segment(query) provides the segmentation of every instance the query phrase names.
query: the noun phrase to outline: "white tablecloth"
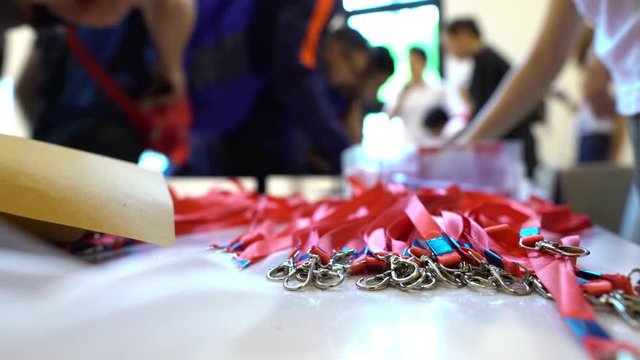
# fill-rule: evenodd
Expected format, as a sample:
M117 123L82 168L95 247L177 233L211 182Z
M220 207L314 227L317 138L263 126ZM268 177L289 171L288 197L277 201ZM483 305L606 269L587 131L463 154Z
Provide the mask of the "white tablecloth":
M97 266L85 264L26 239L3 226L0 240L0 359L378 359L411 358L447 359L579 359L587 357L560 317L552 302L536 296L516 297L492 292L442 288L420 293L405 293L391 289L373 293L361 291L350 280L338 288L325 291L311 289L294 293L284 290L280 284L267 281L263 275L269 267L282 261L286 254L278 254L244 271L239 271L228 255L206 250L209 244L226 242L240 233L241 229L181 238L175 247L166 250L143 245L135 254ZM584 237L584 245L592 250L592 255L580 260L580 265L596 271L625 272L640 264L640 247L596 228ZM614 315L600 313L599 319L613 337L640 345L640 333L632 330ZM16 242L30 249L16 250ZM188 182L178 185L188 191Z

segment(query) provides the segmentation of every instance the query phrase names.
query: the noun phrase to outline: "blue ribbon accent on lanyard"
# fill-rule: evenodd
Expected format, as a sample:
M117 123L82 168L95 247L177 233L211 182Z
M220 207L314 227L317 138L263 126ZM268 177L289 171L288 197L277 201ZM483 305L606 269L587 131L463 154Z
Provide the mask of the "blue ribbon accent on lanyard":
M451 244L452 244L454 248L455 247L456 250L459 250L461 247L461 245L454 239L450 237L448 239Z
M581 339L585 337L595 337L605 339L611 339L602 328L596 323L592 321L577 318L567 317L565 321L576 335Z
M237 250L243 246L245 245L241 242L238 242L238 243L231 245L231 250Z
M409 248L405 248L402 254L403 257L410 257L412 256L409 250Z
M427 241L427 244L432 251L436 256L444 255L445 254L452 253L454 250L450 242L444 237L437 237L439 238L432 239Z
M346 252L352 251L350 257L354 257L352 258L358 257L363 254L367 251L367 250L366 246L365 249L361 252L359 252L355 249L347 247L343 247L341 250L341 252L347 253Z
M578 277L583 279L590 280L596 280L601 278L603 274L594 271L586 270L579 270L576 274Z
M419 239L414 239L412 242L411 246L423 249L427 249L429 248L427 242L427 241Z
M251 261L249 260L244 260L236 259L235 262L243 269L244 269L250 265Z
M587 280L583 278L577 277L577 280L580 285L583 285L589 283L589 280Z
M492 265L497 267L504 270L504 266L502 262L502 257L496 253L489 249L485 249L484 252L486 260Z
M445 234L443 232L443 237L446 237L453 246L458 250L462 248L473 249L473 247L471 244L467 243L460 244L458 241L451 237L449 237Z
M540 229L536 227L532 227L534 228L524 228L520 230L520 235L521 237L525 237L535 235L540 235Z

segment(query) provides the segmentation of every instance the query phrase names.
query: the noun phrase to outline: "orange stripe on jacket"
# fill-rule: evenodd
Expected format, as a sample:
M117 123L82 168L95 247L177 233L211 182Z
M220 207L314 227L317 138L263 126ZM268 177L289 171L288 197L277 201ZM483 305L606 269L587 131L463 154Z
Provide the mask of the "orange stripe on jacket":
M305 67L313 69L317 66L317 55L320 39L326 25L331 15L334 6L335 0L316 0L312 15L308 27L307 32L302 44L299 55L300 61Z

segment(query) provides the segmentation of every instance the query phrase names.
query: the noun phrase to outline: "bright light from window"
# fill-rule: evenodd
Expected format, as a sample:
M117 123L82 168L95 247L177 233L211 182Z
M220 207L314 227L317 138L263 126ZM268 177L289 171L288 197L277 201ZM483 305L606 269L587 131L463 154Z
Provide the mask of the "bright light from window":
M386 113L374 113L366 116L363 125L363 138L362 145L363 149L368 156L375 159L384 160L392 160L400 156L405 146L404 139L404 124L401 119L397 118L390 119Z
M439 20L440 16L438 7L434 5L427 5L403 10L378 12L352 16L348 20L348 25L357 30L374 46L386 46L391 52L396 64L396 71L394 75L381 89L379 95L380 100L384 102L393 102L401 90L409 79L410 72L409 68L408 51L411 47L416 46L423 48L427 53L428 59L426 74L427 81L433 84L439 81ZM349 3L353 7L357 1L359 8L365 7L360 5L360 0L345 1L345 9ZM389 4L389 0L381 1L368 1L367 5L378 3Z

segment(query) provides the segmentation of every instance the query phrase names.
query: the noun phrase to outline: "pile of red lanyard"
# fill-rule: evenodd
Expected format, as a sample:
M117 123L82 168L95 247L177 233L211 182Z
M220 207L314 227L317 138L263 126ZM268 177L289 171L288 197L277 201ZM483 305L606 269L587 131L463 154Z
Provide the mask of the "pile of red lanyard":
M473 192L464 192L459 188L409 190L399 185L379 183L367 189L352 181L354 197L344 200L327 200L310 203L299 197L279 198L246 191L239 185L239 192L212 191L203 196L182 198L173 195L176 215L176 232L180 235L248 225L248 231L221 248L234 255L240 265L246 267L274 253L286 250L291 251L289 259L269 272L268 279L281 280L288 290L300 290L310 285L324 290L339 285L348 276L360 276L356 286L368 290L380 290L391 286L408 291L428 290L440 285L457 287L472 286L494 289L516 295L525 295L535 292L554 300L567 324L595 359L604 359L622 353L640 355L635 347L612 340L596 322L593 306L614 308L631 326L639 327L640 301L638 284L634 290L631 275L603 274L577 268L576 257L588 255L589 251L579 246L579 236L569 236L592 226L588 216L575 214L566 206L559 206L534 197L527 205L502 196Z

